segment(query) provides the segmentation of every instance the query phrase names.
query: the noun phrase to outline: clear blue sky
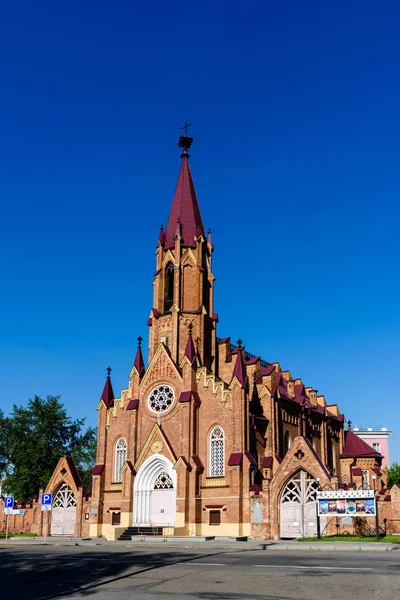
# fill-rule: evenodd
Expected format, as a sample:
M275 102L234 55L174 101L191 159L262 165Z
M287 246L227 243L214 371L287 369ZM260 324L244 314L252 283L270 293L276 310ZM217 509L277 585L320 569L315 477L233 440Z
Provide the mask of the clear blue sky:
M243 337L248 350L287 369L314 387L356 424L387 426L398 431L392 442L392 459L400 460L399 325L400 59L399 31L400 9L398 2L207 2L132 2L20 2L4 3L0 22L0 139L1 257L0 406L6 411L36 395L60 394L71 415L97 424L96 408L110 363L115 390L126 387L139 333L147 339L147 317L152 304L152 278L155 268L154 250L160 223L167 219L180 163L177 141L180 127L186 119L193 124L192 167L205 227L211 227L215 246L216 308L220 315L219 336Z

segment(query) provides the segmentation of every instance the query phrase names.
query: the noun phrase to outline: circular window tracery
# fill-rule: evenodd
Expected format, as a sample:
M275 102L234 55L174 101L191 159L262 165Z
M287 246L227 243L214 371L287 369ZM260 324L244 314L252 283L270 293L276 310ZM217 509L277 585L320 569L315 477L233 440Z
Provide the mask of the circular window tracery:
M174 392L170 386L163 384L153 389L149 396L148 403L149 407L153 412L160 413L164 412L169 409L172 405L174 401Z

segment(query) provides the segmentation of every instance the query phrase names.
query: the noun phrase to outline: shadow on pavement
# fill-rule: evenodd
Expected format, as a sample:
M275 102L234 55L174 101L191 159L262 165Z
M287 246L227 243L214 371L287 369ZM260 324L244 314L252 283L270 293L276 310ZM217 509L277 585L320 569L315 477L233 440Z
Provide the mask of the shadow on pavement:
M71 595L84 597L95 594L102 586L133 577L137 575L178 563L189 562L209 556L216 556L221 553L199 554L188 554L183 552L153 553L135 552L135 548L117 552L110 552L107 548L93 549L78 547L68 551L60 547L41 548L0 548L0 567L1 597L29 600L54 600L58 598L66 598Z

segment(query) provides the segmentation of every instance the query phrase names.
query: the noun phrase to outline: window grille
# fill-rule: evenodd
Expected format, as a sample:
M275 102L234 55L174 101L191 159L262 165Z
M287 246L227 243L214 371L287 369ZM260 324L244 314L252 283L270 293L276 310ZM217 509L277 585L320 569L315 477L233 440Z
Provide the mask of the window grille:
M76 500L72 490L67 483L63 483L59 489L54 499L53 504L53 508L68 508L76 506Z
M116 446L115 463L115 469L114 482L122 482L122 475L121 471L126 461L127 457L127 443L125 439L121 437L118 441Z
M224 474L224 432L220 426L215 426L210 435L210 474L212 477L223 476Z
M154 412L160 413L164 412L169 409L172 405L174 401L174 391L170 386L166 385L160 385L153 389L149 396L148 403L150 409Z
M165 471L162 471L158 476L155 481L153 489L155 490L166 489L173 489L173 483L172 479L169 474Z
M368 470L363 470L362 473L362 489L369 489L369 474Z

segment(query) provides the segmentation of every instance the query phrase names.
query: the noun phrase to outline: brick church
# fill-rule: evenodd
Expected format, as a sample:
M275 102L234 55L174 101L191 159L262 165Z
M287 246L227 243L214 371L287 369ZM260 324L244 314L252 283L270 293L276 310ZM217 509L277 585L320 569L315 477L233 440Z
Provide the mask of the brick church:
M55 494L51 534L88 535L117 539L123 532L156 531L169 535L296 537L317 535L315 498L318 487L331 489L372 486L372 477L383 502L389 494L385 486L385 475L380 469L382 456L348 429L344 431L344 417L336 404L329 405L322 395L276 363L268 363L259 356L249 353L240 339L234 345L229 337L219 338L217 334L218 318L214 305L213 245L211 234L204 227L189 163L189 150L193 140L185 134L179 141L182 162L166 228L161 227L156 248L156 270L153 283L153 302L148 319L149 341L146 367L140 338L127 386L117 398L114 393L109 369L98 407L98 448L91 495L85 495L72 462L68 458L61 459L46 490ZM35 524L31 515L31 531L40 529L40 510ZM389 511L389 501L386 511L395 529L400 523ZM400 490L395 489L396 502L400 502Z

